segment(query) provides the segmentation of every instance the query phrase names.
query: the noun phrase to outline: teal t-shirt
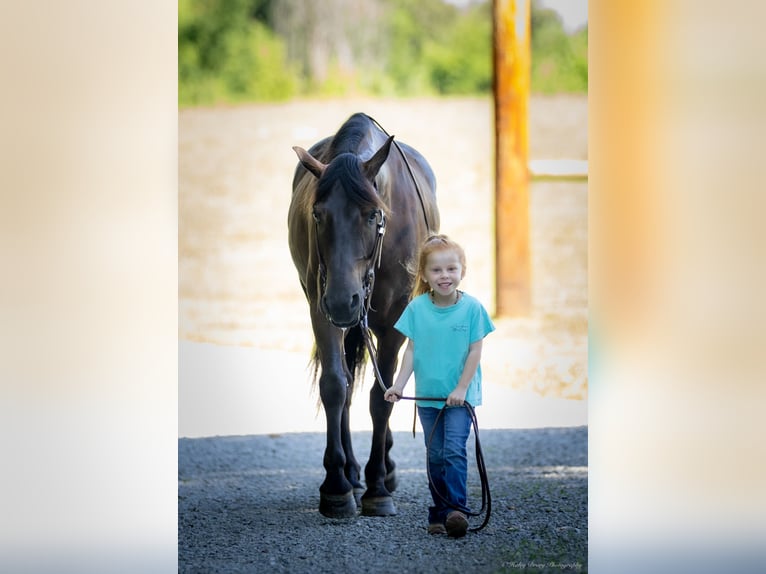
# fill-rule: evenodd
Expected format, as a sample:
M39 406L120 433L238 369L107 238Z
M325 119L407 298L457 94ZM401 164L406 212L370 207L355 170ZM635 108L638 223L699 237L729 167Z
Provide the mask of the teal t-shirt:
M418 296L409 303L395 325L397 330L413 341L414 347L413 366L417 396L446 397L454 390L462 373L470 344L482 339L495 329L487 311L476 298L463 292L457 304L447 307L439 307L433 304L428 293ZM480 364L467 390L465 400L473 406L480 406L482 399ZM417 405L440 408L444 406L444 401L417 401Z

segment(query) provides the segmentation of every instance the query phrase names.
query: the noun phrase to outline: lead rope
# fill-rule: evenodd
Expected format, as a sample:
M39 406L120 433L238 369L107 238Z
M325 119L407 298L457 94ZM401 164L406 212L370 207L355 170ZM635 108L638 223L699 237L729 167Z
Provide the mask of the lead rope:
M437 496L444 504L453 509L463 512L469 516L476 517L484 514L484 519L480 526L468 529L472 532L477 532L484 528L488 523L491 515L491 496L483 453L479 437L477 418L473 406L466 401L463 406L468 410L474 431L476 460L480 478L481 488L482 504L481 509L477 512L472 512L466 508L462 508L454 505L441 494L435 487L432 479L428 462L428 451L435 431L440 418L442 417L447 406L442 407L434 424L427 442L426 465L428 480ZM401 397L402 399L413 400L424 400L419 397ZM431 398L426 398L425 400L434 400Z

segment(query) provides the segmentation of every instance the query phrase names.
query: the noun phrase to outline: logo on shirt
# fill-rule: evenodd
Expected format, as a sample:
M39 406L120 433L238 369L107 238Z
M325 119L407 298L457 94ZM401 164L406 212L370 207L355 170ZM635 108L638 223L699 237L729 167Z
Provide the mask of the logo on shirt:
M455 332L467 332L468 330L468 325L462 324L457 324L452 326L452 330Z

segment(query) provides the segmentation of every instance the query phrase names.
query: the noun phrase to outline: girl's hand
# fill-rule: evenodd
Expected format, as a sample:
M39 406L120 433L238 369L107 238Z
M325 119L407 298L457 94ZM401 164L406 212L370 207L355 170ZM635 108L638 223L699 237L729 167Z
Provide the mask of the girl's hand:
M394 385L385 391L384 396L384 400L394 403L400 400L401 396L401 392Z
M446 401L447 406L463 406L465 399L466 393L466 389L457 388L451 392Z

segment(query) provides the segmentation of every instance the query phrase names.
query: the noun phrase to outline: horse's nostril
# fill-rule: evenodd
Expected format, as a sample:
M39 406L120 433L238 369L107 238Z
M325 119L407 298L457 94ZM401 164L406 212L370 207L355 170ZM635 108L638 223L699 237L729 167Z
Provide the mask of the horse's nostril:
M353 294L351 299L351 303L350 308L353 309L357 308L359 305L360 300L360 296L357 294Z

